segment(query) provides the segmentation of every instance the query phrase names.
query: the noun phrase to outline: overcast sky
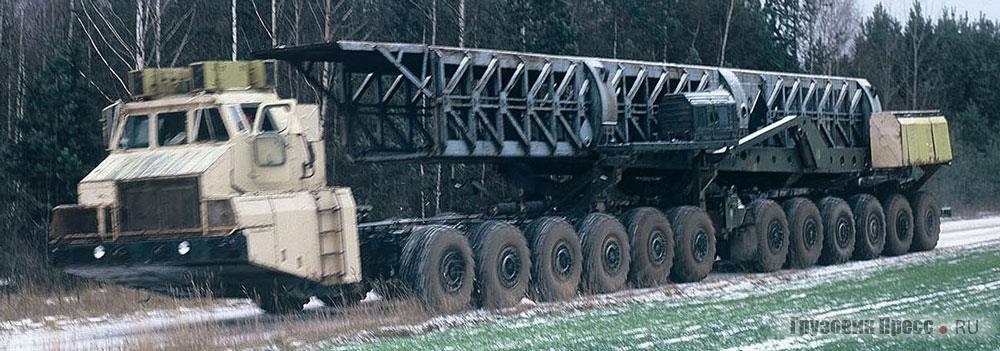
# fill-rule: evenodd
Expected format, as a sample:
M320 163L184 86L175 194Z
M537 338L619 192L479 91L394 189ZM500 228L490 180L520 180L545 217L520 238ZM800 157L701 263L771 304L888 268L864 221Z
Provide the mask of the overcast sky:
M929 14L935 18L940 17L943 8L954 8L959 15L966 13L972 18L978 18L980 13L984 14L986 18L995 20L1000 18L1000 0L920 0L925 14ZM866 17L870 15L876 3L882 3L890 13L904 20L912 6L913 0L858 0L862 16Z

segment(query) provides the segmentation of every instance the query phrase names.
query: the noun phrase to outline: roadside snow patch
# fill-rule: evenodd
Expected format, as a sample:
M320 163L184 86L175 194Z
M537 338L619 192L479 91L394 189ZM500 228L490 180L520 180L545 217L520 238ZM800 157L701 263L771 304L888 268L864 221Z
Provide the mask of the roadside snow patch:
M385 298L373 290L372 290L368 292L367 291L365 298L360 301L363 303L368 303L372 302L381 301Z

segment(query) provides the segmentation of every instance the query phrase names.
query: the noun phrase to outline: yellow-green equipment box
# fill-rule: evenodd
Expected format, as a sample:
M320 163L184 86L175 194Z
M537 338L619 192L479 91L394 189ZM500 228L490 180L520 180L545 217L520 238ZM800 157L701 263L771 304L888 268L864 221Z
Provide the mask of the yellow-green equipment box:
M193 75L193 90L216 91L230 89L263 89L275 87L273 73L274 61L258 61L211 61L197 62L190 65Z
M178 94L187 93L190 89L190 83L192 79L192 71L188 68L148 68L148 69L129 71L128 75L129 89L133 97L141 98L161 95Z
M941 116L910 116L904 113L882 112L872 114L870 121L871 151L873 168L895 168L909 166L930 165L947 163L952 160L952 153L947 119Z

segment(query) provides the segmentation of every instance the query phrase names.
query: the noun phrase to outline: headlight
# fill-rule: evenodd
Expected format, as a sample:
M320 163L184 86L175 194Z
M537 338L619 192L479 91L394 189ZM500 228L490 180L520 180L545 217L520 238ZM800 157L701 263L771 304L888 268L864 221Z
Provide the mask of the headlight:
M181 255L185 255L190 252L191 249L190 244L188 241L183 241L178 245L177 252Z
M96 259L100 259L105 256L106 252L104 246L100 245L94 248L93 253L93 257Z

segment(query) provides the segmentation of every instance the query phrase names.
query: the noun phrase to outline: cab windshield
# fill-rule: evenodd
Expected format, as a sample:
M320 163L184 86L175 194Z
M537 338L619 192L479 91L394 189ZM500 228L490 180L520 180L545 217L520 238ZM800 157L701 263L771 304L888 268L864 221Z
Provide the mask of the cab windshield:
M157 114L157 133L159 146L170 146L187 144L187 113L183 111L177 112L161 113Z
M152 112L126 115L116 146L119 150L148 148L152 146L161 147L179 146L188 144L221 143L227 142L235 135L247 133L250 128L247 124L240 105L216 105L214 106L193 106L189 110L157 112ZM280 125L280 121L276 123L270 123L269 128L275 129L274 125ZM268 116L269 120L273 119L278 120L278 116Z
M127 118L121 138L119 142L119 146L121 149L144 148L149 147L149 119L148 115L132 115L127 117Z

